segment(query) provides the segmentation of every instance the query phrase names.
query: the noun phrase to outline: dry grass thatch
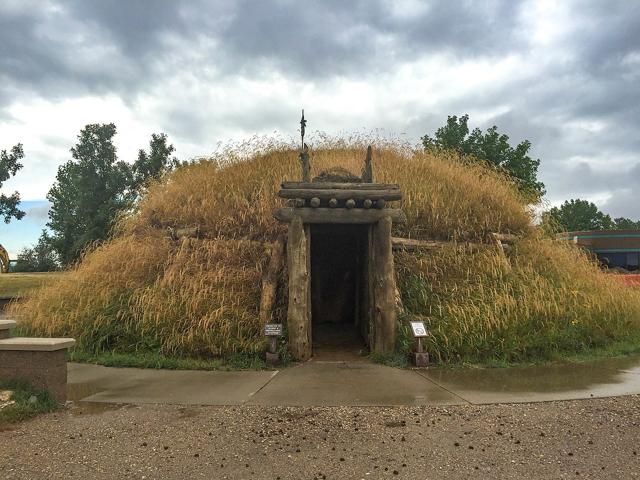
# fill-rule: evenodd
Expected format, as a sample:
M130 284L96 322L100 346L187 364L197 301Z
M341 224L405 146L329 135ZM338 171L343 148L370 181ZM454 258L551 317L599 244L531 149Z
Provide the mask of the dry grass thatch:
M181 168L150 187L136 214L120 221L115 238L87 254L80 265L16 310L24 327L34 334L75 336L82 349L97 352L112 349L123 351L158 349L166 354L215 356L241 352L257 352L264 348L258 317L260 280L266 259L260 242L272 240L286 230L272 218L272 211L284 202L275 196L281 181L299 178L297 154L290 146L273 143L253 154L251 145L227 150L211 159ZM463 164L452 154L433 155L392 144L379 144L374 150L375 181L400 184L406 195L401 205L409 221L394 234L420 239L429 238L482 241L489 232L516 233L526 238L518 244L509 267L492 246L475 253L452 248L432 255L400 253L396 259L404 310L402 317L425 319L434 332L429 349L444 361L463 356L473 358L495 357L519 359L559 349L578 349L611 341L640 330L640 295L612 290L610 283L583 253L539 237L531 225L531 216L514 187L499 173L476 164ZM349 146L341 142L327 142L311 151L312 174L339 165L358 175L365 155L364 145ZM207 239L187 239L176 242L166 239L166 227L200 227ZM281 292L275 315L282 320L286 300Z

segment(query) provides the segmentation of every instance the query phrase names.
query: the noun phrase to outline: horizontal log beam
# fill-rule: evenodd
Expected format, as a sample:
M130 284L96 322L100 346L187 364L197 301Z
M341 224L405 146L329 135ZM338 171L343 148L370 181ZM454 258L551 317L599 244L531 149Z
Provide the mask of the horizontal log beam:
M420 240L397 237L392 237L392 247L396 250L416 251L419 250L438 250L452 245L456 245L460 247L469 248L473 251L478 250L482 244L467 242L461 242L459 243L451 241L433 240Z
M494 240L503 242L508 243L515 243L520 237L516 236L518 235L511 234L491 233L490 235L492 236Z
M355 208L351 209L309 208L280 208L274 212L274 216L278 221L289 223L297 216L301 217L303 223L318 223L325 224L329 223L344 224L369 224L378 222L382 218L389 217L394 223L406 223L406 217L401 209L361 209Z
M356 190L400 190L399 184L364 183L353 183L331 182L282 182L280 186L284 189L321 189Z
M454 244L453 241L429 240L420 240L397 237L392 237L392 245L395 250L417 251L418 250L437 250ZM483 246L487 246L487 244L468 242L454 243L460 247L470 248L472 251L476 251ZM498 245L502 252L506 253L510 253L513 247L508 244L500 244Z
M451 242L442 241L434 240L420 240L396 237L392 237L392 246L397 249L414 250L432 250L439 249L451 244Z
M175 228L169 227L168 229L170 237L175 240L183 238L202 238L205 236L203 231L202 233L200 227L195 227Z
M200 227L175 228L167 227L168 238L172 240L180 240L188 238L207 240L218 240L224 242L234 242L248 244L255 246L262 246L267 249L271 249L273 246L273 242L266 242L241 238L233 239L228 239L216 237L205 231Z
M322 200L327 200L334 198L337 200L346 200L351 199L358 200L369 199L374 200L383 199L389 201L401 200L404 196L400 190L385 189L387 190L378 190L332 189L284 189L279 191L278 195L283 198L291 199L300 198L309 199L314 198L318 198Z

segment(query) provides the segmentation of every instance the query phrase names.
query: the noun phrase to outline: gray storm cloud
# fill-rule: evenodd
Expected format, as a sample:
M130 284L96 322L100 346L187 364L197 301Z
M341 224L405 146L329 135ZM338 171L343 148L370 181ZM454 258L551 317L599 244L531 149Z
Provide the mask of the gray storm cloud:
M495 124L518 142L527 137L533 144L533 154L542 160L541 175L553 203L572 197L612 197L601 205L613 214L640 218L637 166L640 162L640 4L626 1L561 2L568 14L557 21L563 30L543 46L538 45L529 24L540 20L533 1L445 2L337 1L186 1L52 0L48 2L0 2L0 122L10 118L9 110L16 100L38 98L53 101L87 95L120 97L134 112L141 98L162 96L162 108L157 109L157 122L184 142L201 145L202 153L210 151L222 126L247 131L271 131L282 126L299 104L274 102L269 93L253 96L241 112L233 109L224 90L243 81L266 78L284 78L300 88L330 89L339 81L364 81L375 88L380 102L392 103L399 97L393 122L385 116L370 119L369 128L384 127L407 133L414 141L445 121L447 115L486 111L483 120L471 119L473 126L487 127ZM405 66L425 63L437 58L444 59L439 65L481 61L497 64L511 58L521 59L527 70L478 89L434 91L421 86L421 78L412 78L416 92L397 91L384 81ZM203 84L222 91L201 105L197 98ZM339 118L344 105L329 105ZM433 99L429 108L419 107L425 98ZM360 128L364 125L340 124L339 128ZM190 83L179 83L184 76Z

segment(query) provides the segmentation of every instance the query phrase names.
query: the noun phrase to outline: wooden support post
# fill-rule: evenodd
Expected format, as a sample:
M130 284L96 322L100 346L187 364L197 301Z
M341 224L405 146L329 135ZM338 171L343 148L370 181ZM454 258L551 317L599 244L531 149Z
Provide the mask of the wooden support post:
M373 231L374 229L372 224L367 230L367 302L366 300L368 322L367 329L367 344L371 350L373 350L375 325L375 304L374 306L375 295L374 290L375 280L374 275L375 275L374 248L373 240L374 236Z
M367 149L367 152L365 160L365 165L363 169L362 176L362 181L365 183L373 183L372 158L372 147L369 145Z
M390 353L395 349L396 333L395 276L393 260L391 233L392 222L389 217L383 217L373 228L374 264L374 334L373 351L377 353Z
M303 224L305 237L306 251L305 259L306 259L307 285L306 286L307 297L306 308L306 330L308 350L308 354L307 358L311 357L313 353L312 348L312 303L311 280L311 244L312 240L311 231L311 225L307 224Z
M309 298L309 290L308 249L307 244L308 240L302 220L299 216L294 218L289 227L287 247L287 254L289 278L289 296L287 318L290 348L293 358L300 361L308 360L311 356L311 324Z
M262 326L271 322L271 316L276 297L278 282L283 265L284 241L282 238L278 238L274 243L270 245L270 256L268 265L262 277L262 284L259 315L259 319Z

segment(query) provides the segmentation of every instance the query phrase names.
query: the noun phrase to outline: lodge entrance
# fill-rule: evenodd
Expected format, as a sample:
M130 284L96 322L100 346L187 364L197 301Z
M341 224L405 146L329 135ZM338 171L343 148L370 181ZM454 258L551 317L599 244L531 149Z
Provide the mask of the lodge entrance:
M310 226L310 270L312 351L315 358L325 360L340 360L360 355L369 343L369 318L371 314L369 275L369 251L370 225L347 225L317 224Z
M379 355L394 351L396 336L396 289L392 247L392 224L405 222L406 218L401 209L389 207L389 203L401 200L403 196L398 184L373 183L372 148L368 146L361 178L339 167L323 171L316 178L310 179L310 157L304 141L304 116L301 122L303 148L299 155L303 181L282 182L278 196L288 201L289 205L275 210L273 215L279 222L287 223L286 254L288 282L287 327L290 352L295 360L304 360L329 352L358 352L365 347Z

